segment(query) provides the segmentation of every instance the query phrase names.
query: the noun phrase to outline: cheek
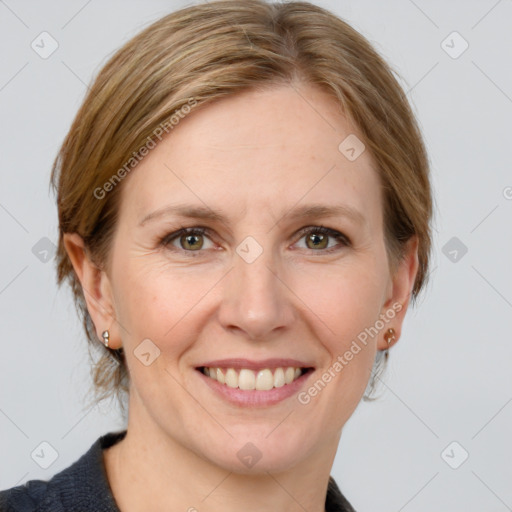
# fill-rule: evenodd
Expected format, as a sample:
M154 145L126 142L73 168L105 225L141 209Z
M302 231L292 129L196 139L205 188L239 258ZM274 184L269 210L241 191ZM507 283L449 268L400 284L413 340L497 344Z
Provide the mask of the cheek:
M195 268L170 268L167 264L143 262L135 258L120 266L124 271L118 273L116 304L116 310L119 320L127 330L124 341L133 351L142 340L150 338L170 358L176 357L186 349L194 335L198 325L197 312L201 311L202 301L221 276L214 272L200 272Z
M330 348L343 350L345 343L357 336L361 331L375 323L379 316L383 301L387 279L385 264L370 256L359 261L350 258L336 266L313 266L298 273L292 286L294 290L317 318L315 323L323 326L321 339L328 340Z
M170 272L164 273L133 265L125 268L124 278L118 281L118 296L116 300L118 318L124 329L122 340L125 350L128 369L135 389L145 403L168 400L167 394L175 388L175 367L184 351L189 347L191 337L190 326L187 322L187 313L194 304L179 291L185 283ZM176 407L187 405L181 401L181 394L173 394L173 402ZM143 354L147 353L151 354L144 360Z
M376 342L383 332L374 330L381 311L387 280L385 262L378 259L368 258L365 262L336 269L320 269L316 272L302 273L300 279L302 295L307 297L306 303L311 310L310 319L316 327L316 338L321 342L329 357L319 378L324 377L330 387L329 402L338 415L339 411L346 411L348 416L363 394L371 374L376 354ZM317 388L323 388L320 383Z

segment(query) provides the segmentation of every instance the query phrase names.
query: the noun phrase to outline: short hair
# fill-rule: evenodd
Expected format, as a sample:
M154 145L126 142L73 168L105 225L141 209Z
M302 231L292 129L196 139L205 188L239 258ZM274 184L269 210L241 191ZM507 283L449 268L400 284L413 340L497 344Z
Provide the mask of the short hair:
M122 406L122 395L129 392L129 376L123 350L111 350L99 343L85 301L82 289L63 244L63 233L78 233L83 239L89 255L100 268L108 269L108 256L119 210L122 179L136 164L132 157L149 142L156 143L158 130L191 104L206 104L241 92L303 81L320 88L336 100L342 113L359 129L365 145L376 162L383 193L383 212L386 247L392 273L403 255L406 242L415 234L418 238L418 270L412 291L413 304L427 281L431 242L432 201L428 158L420 130L405 93L395 76L399 76L360 33L328 10L307 2L268 3L263 0L220 0L183 8L156 21L130 40L113 55L98 73L79 110L53 164L51 183L57 195L59 223L59 237L56 261L58 285L68 280L90 344L102 352L92 371L95 402L116 394ZM388 354L379 350L373 367L380 369ZM373 390L376 370L366 390Z

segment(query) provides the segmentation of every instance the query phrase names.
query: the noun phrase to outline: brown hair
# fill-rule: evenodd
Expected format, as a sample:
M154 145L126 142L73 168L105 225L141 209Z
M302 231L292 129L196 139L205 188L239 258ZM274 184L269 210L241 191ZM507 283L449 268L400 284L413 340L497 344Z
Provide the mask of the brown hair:
M405 94L389 66L362 35L327 10L306 2L268 3L262 0L221 0L185 8L161 18L129 41L111 57L94 80L54 162L51 181L57 196L60 232L57 259L58 284L68 279L89 341L102 354L93 372L96 401L128 391L129 377L122 349L110 351L99 342L86 306L82 289L63 244L63 233L79 233L92 259L101 268L108 268L110 242L115 228L122 184L108 188L108 194L94 192L121 175L127 161L150 141L171 116L194 100L199 106L245 90L303 80L321 88L337 100L342 112L358 127L378 167L384 198L384 227L389 260L393 270L402 256L405 243L414 235L418 236L419 268L412 292L412 303L426 283L431 243L430 223L432 207L428 159L420 131ZM376 365L380 367L383 355L379 350Z

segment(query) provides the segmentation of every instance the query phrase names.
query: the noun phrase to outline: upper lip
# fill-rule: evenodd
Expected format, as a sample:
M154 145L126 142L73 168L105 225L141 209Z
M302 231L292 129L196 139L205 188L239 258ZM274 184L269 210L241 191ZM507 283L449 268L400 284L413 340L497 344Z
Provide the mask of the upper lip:
M245 369L258 370L264 368L292 367L305 368L313 368L313 365L306 362L287 358L273 358L261 360L251 360L243 358L230 358L228 359L222 359L205 362L199 366L199 368L203 367Z

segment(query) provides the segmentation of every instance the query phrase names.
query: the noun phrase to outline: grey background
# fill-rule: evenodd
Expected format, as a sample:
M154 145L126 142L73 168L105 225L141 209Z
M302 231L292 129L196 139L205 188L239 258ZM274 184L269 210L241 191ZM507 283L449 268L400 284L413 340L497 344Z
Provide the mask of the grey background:
M313 2L333 10L366 36L403 77L403 83L421 124L430 155L437 206L431 282L417 308L409 311L401 341L391 351L391 362L381 384L382 399L370 404L362 402L344 429L332 474L358 511L512 511L512 442L512 346L510 333L512 313L511 229L512 209L511 137L512 93L512 4L511 0L450 1L402 0L324 1ZM0 213L1 245L0 288L0 334L3 352L0 361L0 490L34 479L47 479L79 458L101 434L124 427L118 410L107 403L101 408L84 409L83 396L90 384L88 353L68 289L57 290L52 255L44 252L57 237L57 211L48 187L51 164L91 81L113 51L154 20L188 3L175 1L57 1L48 2L0 0L0 33L2 64L0 72L1 143ZM30 46L43 30L58 40L58 50L44 60ZM47 469L41 468L30 456L45 440L59 455ZM456 59L445 53L447 43L455 53L463 47L457 36L441 43L455 30L469 43L469 48ZM453 236L468 250L453 261ZM457 470L447 465L460 463L462 450L467 450L469 457ZM455 440L459 445L442 457L443 450Z

